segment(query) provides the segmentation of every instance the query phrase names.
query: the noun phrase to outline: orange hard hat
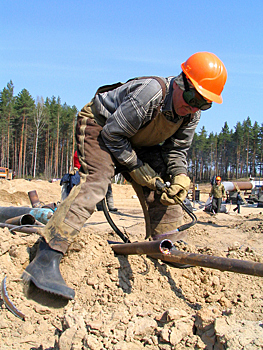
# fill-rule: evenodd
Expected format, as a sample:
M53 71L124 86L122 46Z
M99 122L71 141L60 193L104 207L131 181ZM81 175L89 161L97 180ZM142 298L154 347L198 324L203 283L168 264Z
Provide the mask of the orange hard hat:
M221 94L223 90L225 83L227 79L227 72L225 67L223 63L215 54L207 52L198 52L189 57L185 62L181 64L181 68L187 77L192 83L197 91L205 98L211 101L221 104L223 100Z
M217 175L216 180L220 180L221 182L221 178L222 177L218 176Z

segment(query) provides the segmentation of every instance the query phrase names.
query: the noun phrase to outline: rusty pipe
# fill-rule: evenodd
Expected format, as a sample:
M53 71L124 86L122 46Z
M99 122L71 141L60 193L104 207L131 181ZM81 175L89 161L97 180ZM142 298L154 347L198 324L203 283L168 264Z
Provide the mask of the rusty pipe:
M7 219L5 222L5 223L18 226L23 225L32 225L36 224L36 220L34 216L28 213L29 214L25 214L11 218Z
M18 226L0 222L0 228L4 228L6 227L11 230L14 231L19 232L23 232L28 234L32 234L36 233L37 234L41 234L39 233L39 229L40 228L36 227Z
M7 220L14 217L26 214L30 214L35 217L35 219L39 221L44 224L46 224L53 215L54 211L51 209L45 208L41 208L21 207L0 207L0 222L4 223Z
M118 254L127 255L156 254L160 253L165 254L165 252L169 252L172 248L173 244L170 240L166 239L165 240L159 241L148 241L142 242L126 243L114 244L111 246L114 252Z
M28 196L30 200L31 204L33 208L39 208L41 207L41 203L40 203L38 195L36 191L37 190L33 190L28 192Z
M33 208L48 208L54 210L52 211L56 210L57 206L57 204L55 203L43 204L42 205L40 201L36 190L31 190L33 191L29 191L28 194L31 204Z
M263 263L254 262L245 260L226 258L214 256L191 253L187 253L180 251L173 247L169 255L162 255L161 260L168 262L175 262L181 264L187 264L215 269L222 271L227 271L244 274L263 277Z
M159 259L166 262L182 264L189 264L195 266L199 266L226 271L263 277L263 263L259 263L250 261L226 258L214 256L190 253L183 252L175 248L171 241L167 240L162 241L142 242L119 244L113 244L112 247L115 253L124 255L145 254L149 255L154 258Z
M237 191L237 185L240 190L251 190L253 188L253 184L250 182L230 182L226 181L227 182L222 182L223 186L224 185L226 191Z
M57 204L52 202L53 203L45 204L44 204L40 207L43 208L48 208L53 210L53 211L57 209Z

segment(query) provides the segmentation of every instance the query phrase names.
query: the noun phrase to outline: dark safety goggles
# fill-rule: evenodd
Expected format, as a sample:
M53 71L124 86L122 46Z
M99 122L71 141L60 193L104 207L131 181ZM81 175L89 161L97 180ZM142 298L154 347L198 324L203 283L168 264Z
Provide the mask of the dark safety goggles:
M197 92L194 88L190 88L189 84L186 77L184 73L182 73L183 77L184 84L185 90L183 93L183 98L186 103L190 106L194 108L197 108L204 111L212 107L212 102L209 102L202 97L202 95Z

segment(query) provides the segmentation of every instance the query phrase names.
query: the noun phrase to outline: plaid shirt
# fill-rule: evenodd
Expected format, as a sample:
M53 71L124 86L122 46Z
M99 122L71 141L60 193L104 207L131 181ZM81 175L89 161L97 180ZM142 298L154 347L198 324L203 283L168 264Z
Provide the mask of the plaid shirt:
M99 94L94 97L94 114L97 121L103 128L101 135L107 147L120 164L125 165L130 171L133 169L142 165L142 161L138 158L129 140L141 128L152 119L154 112L158 107L162 100L162 88L156 79L150 78L133 80L122 85L114 90ZM163 78L166 83L167 93L161 109L167 119L176 122L183 117L185 120L177 132L163 143L162 147L163 157L168 168L167 173L172 175L176 175L180 173L187 173L187 168L186 155L192 141L196 127L200 119L200 110L192 116L190 115L182 117L175 114L172 107L173 77Z

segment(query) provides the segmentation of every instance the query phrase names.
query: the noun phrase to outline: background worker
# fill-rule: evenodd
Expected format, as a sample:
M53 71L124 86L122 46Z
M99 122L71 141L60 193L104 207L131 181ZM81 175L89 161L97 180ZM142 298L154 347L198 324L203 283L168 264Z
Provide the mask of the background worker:
M226 197L226 193L224 185L221 182L221 177L219 176L217 176L215 180L216 180L216 182L212 187L209 195L210 199L213 197L212 200L212 212L215 213L215 212L218 213L220 212L222 202L222 198L225 199Z
M243 201L242 197L241 196L240 191L237 191L237 206L233 209L234 213L237 209L238 213L239 215L240 213L240 207Z
M60 182L61 190L61 201L64 201L67 197L74 186L78 185L80 183L80 179L79 170L81 165L80 165L77 154L77 150L74 154L73 159L73 170L72 170L68 173L64 174Z
M60 260L76 237L86 221L93 213L97 203L105 197L110 182L115 173L115 168L124 175L126 179L132 183L143 209L146 226L146 238L155 239L170 238L174 243L178 238L176 229L183 222L183 212L176 199L185 200L191 182L187 174L187 165L186 156L200 118L201 111L211 108L213 102L222 103L222 93L227 77L227 73L223 63L216 55L208 52L199 52L189 57L181 66L182 71L179 75L166 78L156 77L144 77L130 80L124 84L100 87L91 102L84 106L78 115L76 133L79 161L81 165L81 181L78 186L74 186L69 195L61 204L47 224L41 231L42 238L35 258L27 267L22 277L26 280L31 280L39 288L70 299L74 298L74 290L68 287L60 274L59 265ZM156 179L170 182L171 186L159 194L156 190Z
M118 210L118 209L114 207L114 203L112 187L111 183L108 185L108 189L106 195L106 201L108 209L111 212L117 212ZM99 202L96 206L98 211L102 211L103 210L102 206L102 202Z

